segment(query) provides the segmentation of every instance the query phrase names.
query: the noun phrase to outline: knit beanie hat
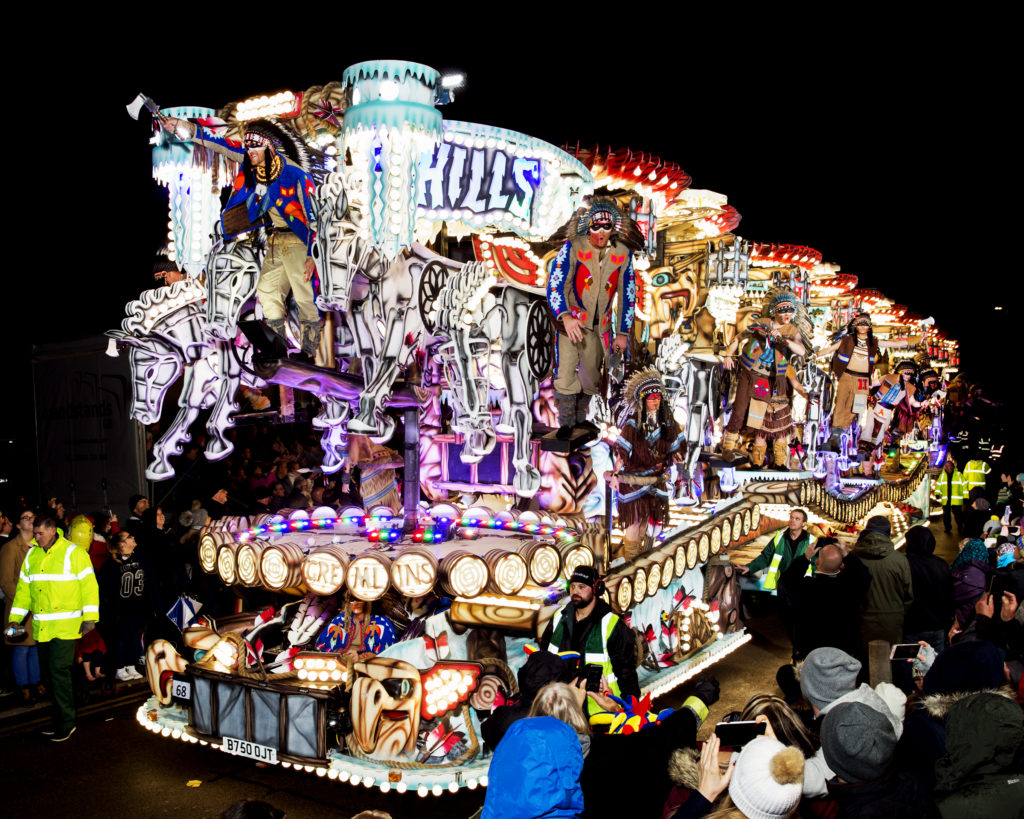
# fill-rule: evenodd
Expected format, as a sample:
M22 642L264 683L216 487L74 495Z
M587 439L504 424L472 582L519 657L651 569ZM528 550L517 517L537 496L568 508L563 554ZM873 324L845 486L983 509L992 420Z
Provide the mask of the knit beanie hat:
M130 496L128 508L133 515L135 507L141 500L145 500L146 496L139 494L134 494Z
M924 678L921 691L925 695L975 692L998 687L1003 684L1005 677L1004 665L1005 652L986 640L961 640L940 653Z
M763 736L756 738L747 744L739 755L728 788L730 796L738 809L749 819L774 819L787 816L799 803L802 793L804 757L798 749L786 746L774 739Z
M800 690L809 703L820 710L832 702L855 689L857 677L861 669L861 663L845 652L833 647L821 647L810 652L804 660L800 670Z
M887 536L891 536L891 524L888 517L881 515L875 515L868 519L863 531L866 532L872 531L881 533Z
M897 739L890 722L883 714L867 705L857 702L843 702L828 711L822 724L821 737L822 749L826 763L840 778L849 783L871 782L882 777L894 755Z

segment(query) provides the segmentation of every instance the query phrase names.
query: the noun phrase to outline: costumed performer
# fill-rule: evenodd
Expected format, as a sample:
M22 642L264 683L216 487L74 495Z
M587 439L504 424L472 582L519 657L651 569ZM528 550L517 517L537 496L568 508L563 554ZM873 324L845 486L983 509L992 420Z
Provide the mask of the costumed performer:
M640 553L642 535L649 523L662 524L668 519L670 494L669 469L673 461L681 459L680 451L685 438L667 403L663 401L664 388L659 371L652 368L637 372L627 379L623 389L623 403L627 417L620 425L621 432L613 443L617 451L616 466L611 482L618 493L618 518L625 532L619 553L613 556L632 560Z
M628 347L628 336L634 320L636 292L632 250L623 242L632 223L622 215L612 200L596 199L587 211L581 210L569 224L569 236L556 256L547 287L547 300L558 325L558 336L554 388L559 421L558 438L568 441L576 424L585 423L591 398L600 391L606 351L603 335L614 329L613 350L621 354ZM611 314L616 295L620 302L617 327L611 328Z
M879 350L905 347L918 341L914 339L882 340L875 338L870 314L862 310L853 316L841 338L817 352L818 356L832 355L830 369L838 381L831 424L835 438L866 411L875 359Z
M341 654L343 659L350 664L372 658L397 641L395 629L390 620L385 616L372 614L372 604L352 598L335 617L331 620L317 638L315 646L317 651Z
M315 221L311 201L314 185L303 164L303 144L272 120L258 119L244 124L242 143L217 136L207 129L175 118L162 119L165 130L178 135L192 131L191 141L240 163L241 168L234 181L231 195L221 215L222 234L226 240L262 227L267 233L266 251L256 291L268 326L284 339L287 316L286 298L290 290L299 310L302 352L311 363L318 348L322 324L314 299L313 277L317 270L311 254L315 231Z
M725 370L735 370L734 355L740 349L737 385L730 419L724 430L722 449L724 458L732 458L738 449L742 432L755 435L751 464L756 467L764 467L768 441L772 442L776 469L786 470L789 451L788 443L793 431L791 408L792 393L791 372L799 363L793 359L805 356L810 346L811 325L803 304L794 292L788 288L776 287L768 291L762 306L761 318L753 322L727 346L723 363Z

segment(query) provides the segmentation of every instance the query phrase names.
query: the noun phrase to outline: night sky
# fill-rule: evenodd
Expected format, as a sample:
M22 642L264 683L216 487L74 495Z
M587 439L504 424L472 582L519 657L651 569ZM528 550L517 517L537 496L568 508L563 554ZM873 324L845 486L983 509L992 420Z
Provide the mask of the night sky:
M204 30L231 32L230 21L219 28L212 7L189 22L189 38L171 37L140 23L137 39L119 46L67 33L52 83L34 85L32 105L54 141L33 141L29 150L8 154L22 191L29 190L30 215L8 218L24 238L17 294L36 306L18 305L3 330L20 379L32 344L95 334L119 326L125 303L152 284L153 254L166 239L166 193L151 180L148 120L131 121L124 108L141 90L164 106L191 104L217 108L232 100L340 80L345 66L366 59L393 56L467 74L467 83L443 116L513 128L561 146L567 142L644 150L680 164L693 178L693 186L723 192L744 217L737 232L746 239L809 245L869 286L935 320L962 342L963 366L999 398L1012 399L1016 390L1001 374L1021 293L1011 198L1020 182L1019 142L1009 124L1019 94L1009 79L1016 74L996 20L847 19L823 31L764 26L725 6L706 24L681 11L672 18L650 16L643 5L588 36L587 13L565 21L505 17L490 6L452 28L454 14L403 27L417 37L357 25L345 14L344 35L332 40L322 24L300 49L301 37L270 34L279 18L254 12L239 32L261 29L260 54L245 56L226 35L216 49L204 41ZM11 117L7 137L21 124Z

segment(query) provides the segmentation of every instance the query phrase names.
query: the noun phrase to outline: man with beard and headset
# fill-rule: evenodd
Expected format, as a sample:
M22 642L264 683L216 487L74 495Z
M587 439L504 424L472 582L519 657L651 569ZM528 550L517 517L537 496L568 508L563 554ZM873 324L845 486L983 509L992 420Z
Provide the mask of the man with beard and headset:
M602 689L620 697L641 697L636 667L636 644L632 633L623 620L613 613L609 605L598 597L604 589L596 568L584 564L574 570L569 580L570 603L556 613L547 626L540 642L541 649L556 654L566 651L575 651L580 653L579 672L583 673L586 665L599 665L602 669L603 682Z

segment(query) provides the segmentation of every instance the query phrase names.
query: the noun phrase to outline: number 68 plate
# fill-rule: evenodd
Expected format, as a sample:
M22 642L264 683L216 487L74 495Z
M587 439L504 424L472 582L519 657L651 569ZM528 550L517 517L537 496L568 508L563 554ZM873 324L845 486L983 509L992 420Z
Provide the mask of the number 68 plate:
M222 743L222 749L229 754L240 756L272 764L277 764L277 750L272 747L244 740L224 736Z

